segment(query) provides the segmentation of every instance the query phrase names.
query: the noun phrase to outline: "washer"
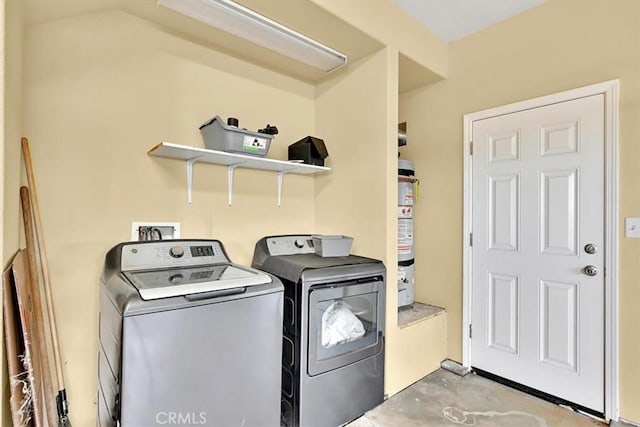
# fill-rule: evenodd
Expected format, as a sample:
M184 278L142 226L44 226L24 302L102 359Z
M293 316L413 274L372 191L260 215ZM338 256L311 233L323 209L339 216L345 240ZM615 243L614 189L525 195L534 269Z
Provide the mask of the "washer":
M252 266L275 275L281 280L285 288L282 365L282 425L309 427L339 426L354 419L383 401L384 389L384 330L386 269L381 261L358 256L332 257L325 258L315 255L311 235L266 236L256 244Z
M281 358L283 287L278 279L266 273L232 263L226 254L222 242L215 240L176 240L166 241L121 243L108 252L101 281L99 335L98 388L98 426L134 427L159 425L260 426L278 426L280 418Z

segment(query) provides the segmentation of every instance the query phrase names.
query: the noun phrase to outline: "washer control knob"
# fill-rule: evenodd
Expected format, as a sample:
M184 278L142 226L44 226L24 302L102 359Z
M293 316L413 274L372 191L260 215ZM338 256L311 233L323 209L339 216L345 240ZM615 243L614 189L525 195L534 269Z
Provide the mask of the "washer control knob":
M169 282L173 284L179 284L182 280L184 277L180 272L169 277Z
M304 247L305 245L305 241L301 239L298 239L294 241L294 243L295 247L300 249Z
M184 254L184 248L180 246L174 246L169 249L169 253L171 257L176 258L181 258Z

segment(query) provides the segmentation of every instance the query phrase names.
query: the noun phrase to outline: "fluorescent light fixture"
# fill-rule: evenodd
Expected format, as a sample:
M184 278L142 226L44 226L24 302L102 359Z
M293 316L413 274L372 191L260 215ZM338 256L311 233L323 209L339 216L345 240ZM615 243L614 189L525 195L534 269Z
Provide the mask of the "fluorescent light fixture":
M158 0L158 4L217 28L235 35L321 70L328 72L347 64L347 56L333 49L230 0Z

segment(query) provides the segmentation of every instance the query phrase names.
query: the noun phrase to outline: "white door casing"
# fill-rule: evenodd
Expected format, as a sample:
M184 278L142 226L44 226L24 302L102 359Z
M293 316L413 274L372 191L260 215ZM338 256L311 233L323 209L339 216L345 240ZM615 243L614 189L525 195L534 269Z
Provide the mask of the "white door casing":
M473 155L465 154L464 352L463 365L476 367L600 412L608 418L617 419L617 360L616 217L616 147L615 120L612 114L617 96L617 81L601 84L465 116L465 142L473 141ZM600 270L596 276L587 276L583 270L589 264ZM591 242L599 249L594 255L586 253L584 247ZM467 239L473 230L473 247ZM469 334L469 325L473 325L473 340Z

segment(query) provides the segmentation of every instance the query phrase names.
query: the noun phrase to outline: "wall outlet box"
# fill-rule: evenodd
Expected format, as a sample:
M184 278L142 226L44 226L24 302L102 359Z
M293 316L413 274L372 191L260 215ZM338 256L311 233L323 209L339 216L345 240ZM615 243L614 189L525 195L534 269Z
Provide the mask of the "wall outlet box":
M625 238L640 238L640 218L625 218Z
M159 222L141 221L139 222L132 222L131 233L131 241L163 240L171 240L180 238L180 222Z

